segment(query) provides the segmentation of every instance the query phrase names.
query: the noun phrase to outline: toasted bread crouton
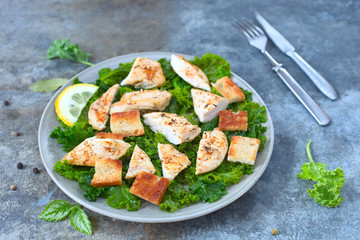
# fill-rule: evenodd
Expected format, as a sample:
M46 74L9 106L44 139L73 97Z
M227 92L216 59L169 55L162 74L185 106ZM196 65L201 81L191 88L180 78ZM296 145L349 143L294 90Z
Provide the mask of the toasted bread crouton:
M118 159L125 154L130 146L130 144L125 142L121 140L113 139L105 138L107 139L101 139L96 137L92 137L86 139L71 151L65 155L62 161L67 160L67 164L86 166L95 166L95 162L100 158Z
M95 134L96 137L102 139L112 139L123 140L123 136L121 134L117 134L108 132L99 132Z
M251 138L239 136L234 136L232 137L228 156L228 161L245 163L246 164L254 165L258 149L261 141L255 138Z
M125 179L130 179L136 177L141 171L145 171L150 173L153 174L157 171L156 170L153 165L150 158L141 148L136 145L133 152L129 165L129 166Z
M232 110L227 110L223 111L220 111L219 114L220 119L219 120L219 129L225 131L246 131L247 129L247 120L248 122L247 116L247 112L245 111L239 111L236 113L232 112Z
M123 136L123 137L138 136L145 134L145 131L143 125L140 120L140 112L141 111L137 110L136 111L124 112L119 112L111 114L110 127L112 133L119 134Z
M131 193L143 199L155 204L159 205L169 185L170 181L169 179L163 177L159 177L153 174L143 171L137 175L137 176L132 186L129 191Z
M116 186L121 185L122 168L122 164L121 160L115 160L107 158L101 158L95 161L95 173L91 182L91 185L95 187L110 186Z
M221 94L223 96L231 103L244 101L245 100L245 96L243 92L229 77L226 76L216 81L218 82L214 83L216 84L212 84Z

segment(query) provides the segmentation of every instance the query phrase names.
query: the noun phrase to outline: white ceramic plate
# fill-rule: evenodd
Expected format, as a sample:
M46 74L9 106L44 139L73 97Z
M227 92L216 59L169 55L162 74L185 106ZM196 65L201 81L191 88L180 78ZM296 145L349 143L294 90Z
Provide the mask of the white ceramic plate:
M47 105L43 113L40 123L38 137L39 147L42 160L47 171L50 176L60 189L71 198L85 207L98 213L114 218L128 221L157 223L162 222L172 222L185 220L194 218L208 214L226 206L234 201L244 194L253 186L263 173L267 166L272 153L274 141L274 131L271 116L267 110L267 123L263 125L267 127L265 135L267 139L264 150L259 153L257 157L253 174L244 176L240 183L227 187L227 194L217 201L213 203L202 203L194 204L179 210L173 213L169 213L160 210L156 205L143 201L139 210L135 212L130 212L124 209L115 209L108 206L105 199L100 198L95 202L90 202L85 199L82 192L78 186L78 182L69 180L55 172L53 168L56 162L62 159L65 153L55 139L49 137L52 130L59 125L55 110L55 101L58 95L67 87L71 85L74 78L78 77L80 81L88 83L98 79L98 71L103 68L117 68L119 63L123 63L130 62L137 57L146 57L155 60L162 58L166 58L170 59L172 53L164 52L145 52L119 56L102 62L81 72L59 89ZM260 97L253 88L238 76L232 73L232 79L240 86L253 93L253 101L257 102L262 105L265 105ZM193 58L192 56L182 55L187 59Z

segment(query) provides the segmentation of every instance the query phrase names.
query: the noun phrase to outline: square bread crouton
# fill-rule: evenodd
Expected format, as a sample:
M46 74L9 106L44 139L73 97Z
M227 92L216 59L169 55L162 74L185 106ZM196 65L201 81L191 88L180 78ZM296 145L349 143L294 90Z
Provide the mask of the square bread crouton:
M123 137L138 136L145 134L144 128L143 125L140 120L140 112L141 111L137 110L136 111L124 112L118 112L111 114L110 126L111 130L112 133L119 134L123 136Z
M133 194L150 202L159 205L169 185L170 181L169 179L163 177L159 177L153 174L143 171L137 175L137 176L132 186L129 191Z
M106 132L99 132L95 134L96 137L102 139L110 139L123 140L123 136L121 134L117 134Z
M234 136L232 137L228 156L228 161L245 163L246 164L254 165L258 149L261 141L255 138L251 138L239 136Z
M226 98L229 102L230 103L245 101L245 96L243 92L233 81L233 80L226 76L216 81L218 82L214 83L216 84L212 84L221 94L224 98Z
M248 120L246 111L239 111L236 113L232 112L232 110L227 110L223 111L220 111L219 114L220 119L219 120L219 129L225 131L246 131L248 126L247 125Z
M122 184L121 178L122 176L122 164L121 160L115 160L107 158L101 158L95 161L95 173L91 182L91 185L95 187L110 186L117 186Z

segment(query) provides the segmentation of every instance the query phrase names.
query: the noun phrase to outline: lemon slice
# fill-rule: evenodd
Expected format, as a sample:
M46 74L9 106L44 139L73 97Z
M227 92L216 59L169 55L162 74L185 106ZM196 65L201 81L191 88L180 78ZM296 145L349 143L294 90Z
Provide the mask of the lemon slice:
M65 89L61 93L57 98L55 104L55 108L57 115L66 125L71 126L76 122L82 110L85 106L88 101L97 90L99 87L91 84L75 84Z

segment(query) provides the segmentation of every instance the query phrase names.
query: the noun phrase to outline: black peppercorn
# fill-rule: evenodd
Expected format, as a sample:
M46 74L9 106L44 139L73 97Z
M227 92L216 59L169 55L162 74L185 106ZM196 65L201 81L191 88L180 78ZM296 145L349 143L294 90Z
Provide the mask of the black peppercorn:
M17 167L18 169L22 169L23 167L23 165L20 161L18 164L17 162Z
M37 168L33 168L33 172L37 174L38 173L40 173L39 169Z

